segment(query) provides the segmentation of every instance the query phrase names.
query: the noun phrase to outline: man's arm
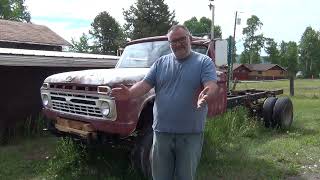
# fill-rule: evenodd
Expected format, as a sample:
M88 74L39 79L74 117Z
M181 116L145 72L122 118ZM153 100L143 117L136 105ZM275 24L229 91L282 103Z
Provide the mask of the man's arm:
M130 98L134 98L145 95L147 93L152 89L152 86L148 83L145 81L143 80L135 84L129 89L130 93L129 99Z
M148 83L146 81L142 80L143 81L140 81L135 84L130 88L127 87L121 84L120 87L114 88L112 89L111 96L115 97L115 99L120 100L126 100L131 98L135 98L143 95L150 91L152 88L152 86Z

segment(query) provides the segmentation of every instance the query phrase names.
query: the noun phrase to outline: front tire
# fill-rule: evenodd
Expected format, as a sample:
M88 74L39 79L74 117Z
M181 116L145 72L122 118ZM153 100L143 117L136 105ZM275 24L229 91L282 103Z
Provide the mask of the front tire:
M151 131L147 133L146 133L142 140L141 147L140 159L142 172L144 176L150 179L152 178L151 163L151 156L153 140L153 132Z
M136 169L142 172L142 173L146 178L150 179L152 178L151 165L151 151L153 140L153 131L149 131L147 132L137 140L137 143L131 153L131 162L135 168Z

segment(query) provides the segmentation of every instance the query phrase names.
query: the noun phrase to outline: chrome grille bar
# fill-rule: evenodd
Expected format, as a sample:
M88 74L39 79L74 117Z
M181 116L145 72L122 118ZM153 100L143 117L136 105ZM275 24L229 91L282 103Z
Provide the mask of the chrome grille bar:
M59 111L65 113L77 115L87 116L94 117L103 118L103 116L101 113L100 108L97 106L97 102L99 98L95 96L82 94L78 94L67 92L50 92L52 106L53 110Z

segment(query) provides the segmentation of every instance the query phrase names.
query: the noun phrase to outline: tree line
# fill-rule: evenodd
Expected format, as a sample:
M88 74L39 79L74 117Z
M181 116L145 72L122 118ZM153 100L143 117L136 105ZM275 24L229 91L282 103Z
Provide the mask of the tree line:
M165 35L171 26L179 23L175 18L175 11L169 11L168 5L162 0L137 0L127 9L123 9L123 15L126 22L122 27L117 20L106 11L101 12L96 16L91 24L89 32L83 34L78 40L74 39L71 40L72 46L70 50L76 52L81 52L103 54L116 54L118 48L124 46L128 39L136 39L150 36ZM263 60L269 63L278 64L288 69L290 73L294 74L299 70L303 71L305 76L309 77L313 75L316 76L320 73L320 32L315 30L311 27L307 27L302 36L299 43L292 41L287 42L283 41L277 43L273 38L264 36L261 32L263 24L256 15L253 15L247 19L246 26L241 33L244 35L243 41L244 50L240 55L240 63L261 63L261 59L260 55L262 48L267 53L267 57ZM5 19L24 22L31 22L31 15L24 4L24 0L0 0L0 19ZM198 20L195 16L182 23L188 27L191 33L195 36L203 36L207 35L210 39L211 19L203 17ZM222 30L220 26L214 26L215 38L222 38Z
M175 18L175 11L170 12L168 5L164 3L164 0L137 0L135 4L131 5L127 10L123 9L123 15L126 22L122 28L120 25L108 12L104 11L97 15L92 23L88 34L83 34L78 41L74 39L71 40L73 46L71 51L104 54L116 54L117 49L124 46L128 39L132 40L147 37L154 36L165 35L171 26L179 23ZM210 18L202 17L199 21L195 16L189 20L185 21L184 23L189 29L192 34L196 36L203 36L207 35L210 36L211 22ZM221 28L220 26L215 26L215 37L222 37Z
M277 64L287 69L290 75L294 75L298 71L302 71L305 77L315 77L319 76L320 70L320 32L315 30L310 26L306 28L300 39L299 43L292 41L286 42L282 41L278 44L274 39L269 37L265 37L262 33L257 33L262 29L263 24L257 16L253 15L247 19L247 26L243 30L242 34L244 35L244 50L240 56L240 63L261 63L261 59L260 54L263 48L267 54L265 61L273 64Z

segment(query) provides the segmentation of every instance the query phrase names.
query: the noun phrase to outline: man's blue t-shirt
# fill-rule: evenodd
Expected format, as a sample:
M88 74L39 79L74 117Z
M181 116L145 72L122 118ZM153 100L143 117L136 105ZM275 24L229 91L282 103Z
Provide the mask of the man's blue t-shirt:
M216 81L217 77L215 67L212 61L208 56L192 51L190 55L184 60L180 61L176 59L173 53L160 57L152 66L149 72L143 80L155 88L156 96L153 111L154 116L153 129L158 132L179 133L198 133L203 132L207 113L207 106L197 109L197 104L198 94L206 82L211 80Z

